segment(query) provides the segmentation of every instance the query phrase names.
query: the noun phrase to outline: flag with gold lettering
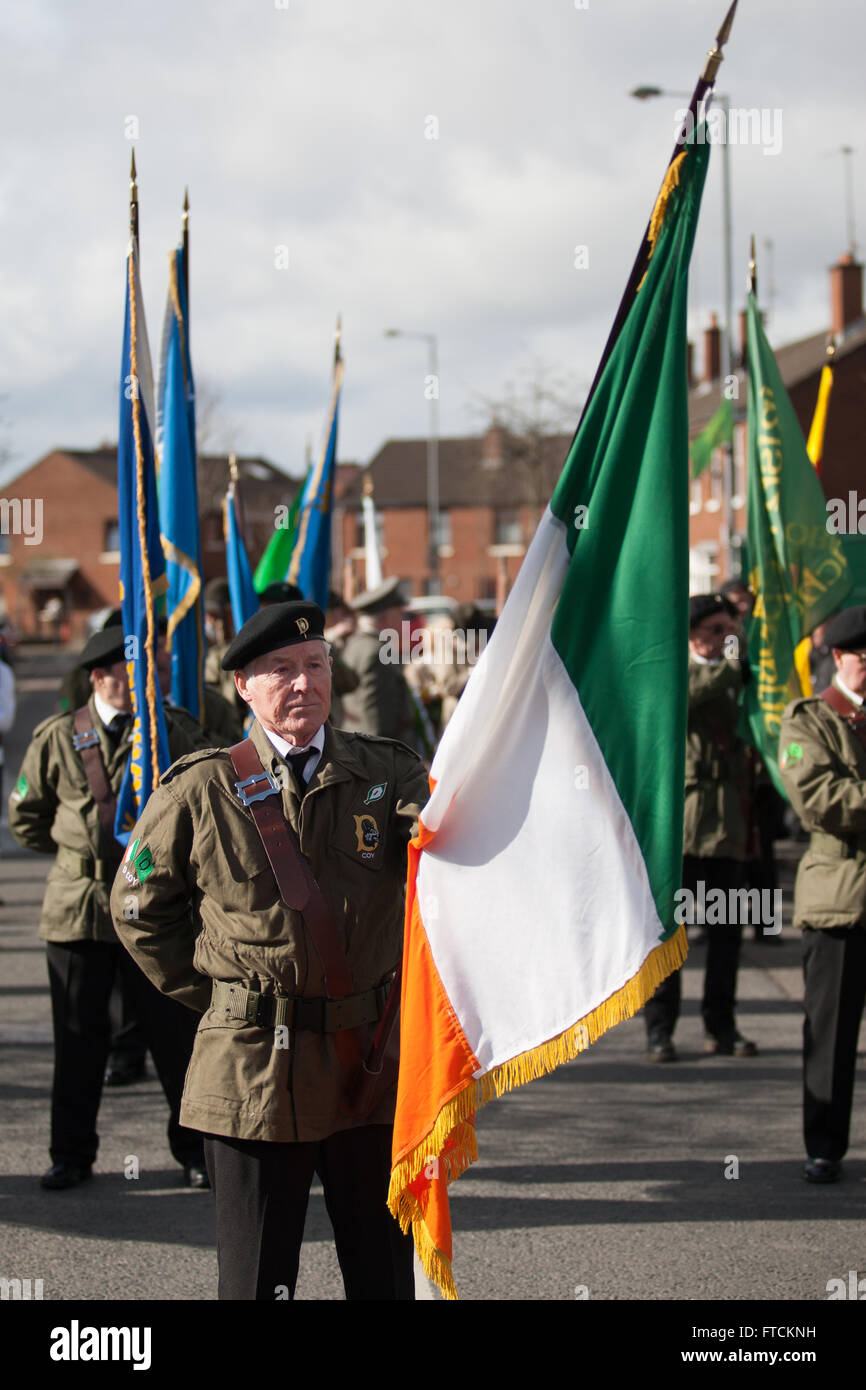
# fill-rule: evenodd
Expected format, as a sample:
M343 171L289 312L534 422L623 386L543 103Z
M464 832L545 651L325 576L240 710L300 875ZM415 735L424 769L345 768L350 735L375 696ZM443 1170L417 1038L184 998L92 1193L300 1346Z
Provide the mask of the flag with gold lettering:
M778 738L782 714L789 701L805 694L794 657L798 643L840 606L853 587L839 537L828 531L825 497L762 325L754 294L748 294L747 325L749 374L747 417L748 502L747 531L750 566L749 584L757 598L749 630L748 651L752 677L745 690L745 707L752 738L782 795L786 795L778 767Z

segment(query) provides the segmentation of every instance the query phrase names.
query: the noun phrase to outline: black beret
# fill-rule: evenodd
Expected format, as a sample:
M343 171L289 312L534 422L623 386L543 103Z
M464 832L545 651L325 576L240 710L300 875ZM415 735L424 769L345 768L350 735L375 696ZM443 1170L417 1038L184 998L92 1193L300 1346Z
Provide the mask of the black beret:
M866 606L861 605L846 610L832 618L826 626L824 641L826 646L844 651L866 650Z
M393 607L403 606L404 599L401 587L401 582L398 577L392 577L374 588L366 590L351 601L350 606L355 612L372 614Z
M243 626L228 648L221 663L222 669L232 671L243 668L257 657L278 649L316 638L323 639L325 616L315 603L300 601L271 605L259 609Z
M276 581L267 585L259 594L259 602L272 604L290 602L301 601L305 598L302 591L298 586L285 581Z
M721 614L733 618L738 618L737 609L719 593L692 595L689 600L689 626L691 630L706 618L716 614Z
M95 667L108 667L124 659L124 636L122 627L113 625L95 632L87 641L79 659L79 666L88 671L92 671Z

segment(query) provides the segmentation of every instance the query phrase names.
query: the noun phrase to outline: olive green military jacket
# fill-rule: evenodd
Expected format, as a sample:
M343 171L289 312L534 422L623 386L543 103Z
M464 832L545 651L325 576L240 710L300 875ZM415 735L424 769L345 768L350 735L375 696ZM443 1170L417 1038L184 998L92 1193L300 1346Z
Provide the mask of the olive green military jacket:
M80 754L73 748L74 711L50 716L36 727L9 802L9 827L19 844L28 849L57 856L48 874L39 930L40 938L52 942L96 941L117 943L109 908L110 887L123 849L115 842L106 844ZM130 751L131 729L115 745L99 718L92 698L87 702L93 728L97 730L108 781L116 797L121 787ZM166 713L170 755L175 759L191 751L197 742Z
M747 748L735 733L739 717L739 694L742 688L742 672L739 662L731 660L709 663L696 662L690 653L688 667L689 689L686 754L683 853L704 858L729 858L741 861L746 858L747 828L745 810L748 779Z
M376 633L358 630L349 637L343 649L342 659L360 678L357 688L346 692L342 698L342 727L349 731L384 736L412 744L415 737L414 704L400 665L380 661L382 643Z
M323 968L301 914L284 905L252 816L237 797L234 768L226 751L212 751L183 759L162 778L132 834L145 854L146 872L138 874L124 863L112 889L112 908L118 935L159 990L204 1013L199 1025L181 1107L181 1123L201 1131L251 1140L314 1141L357 1123L387 1123L393 1120L395 1089L391 1090L368 1119L360 1122L340 1113L345 1079L332 1033L259 1027L210 1007L213 981L239 982L262 993L325 997ZM281 760L257 721L250 734L265 767L282 783L282 809L321 888L345 951L356 991L362 993L385 981L399 960L402 947L407 844L428 791L427 772L417 756L398 742L349 734L326 725L323 755L301 801Z
M866 920L866 750L842 718L820 698L800 698L789 704L781 722L779 767L788 796L805 829L811 832L810 844L799 865L795 884L794 925L801 927L845 927Z

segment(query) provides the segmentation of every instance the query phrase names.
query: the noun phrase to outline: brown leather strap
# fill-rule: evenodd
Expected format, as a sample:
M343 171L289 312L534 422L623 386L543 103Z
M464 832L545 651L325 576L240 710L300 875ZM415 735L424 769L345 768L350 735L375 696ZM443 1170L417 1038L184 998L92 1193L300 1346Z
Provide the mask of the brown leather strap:
M302 913L322 963L328 998L340 998L356 992L343 949L325 899L295 838L282 813L281 798L273 786L267 791L268 781L256 748L250 738L228 749L241 783L253 778L245 790L264 799L250 801L248 807L256 824L263 846L276 878L280 893L287 906Z
M292 831L283 816L280 789L263 767L255 744L248 738L228 750L239 779L237 786L239 796L251 812L282 897L287 906L301 913L322 964L328 998L343 998L356 992L345 954L325 899ZM342 1066L357 1071L367 1051L368 1040L366 1029L358 1028L336 1033L333 1037Z
M822 692L820 697L839 715L843 718L862 745L866 748L866 709L862 706L856 706L835 686L831 684Z
M73 721L76 734L72 742L81 758L89 788L96 804L100 825L109 848L116 852L118 863L123 853L123 848L115 838L114 831L116 808L115 797L111 789L103 759L97 731L93 726L89 709L86 705L74 711Z

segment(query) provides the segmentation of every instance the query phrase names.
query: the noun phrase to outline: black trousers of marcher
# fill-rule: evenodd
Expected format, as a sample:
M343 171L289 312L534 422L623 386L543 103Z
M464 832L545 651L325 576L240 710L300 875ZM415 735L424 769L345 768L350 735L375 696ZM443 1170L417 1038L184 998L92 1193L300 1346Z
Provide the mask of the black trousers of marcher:
M717 924L707 923L704 928L706 937L706 959L702 1011L705 1033L720 1038L735 1031L735 1008L736 982L742 934L742 923L728 923L725 909L725 920ZM703 879L706 894L713 888L724 890L728 904L728 891L744 886L744 863L728 858L700 858L686 854L683 858L682 886L698 898L698 882ZM678 969L660 985L645 1006L644 1014L649 1036L659 1033L672 1035L680 1013L681 995L681 973Z
M118 971L125 976L128 993L134 1004L170 1108L168 1139L172 1154L179 1163L203 1164L203 1141L200 1133L180 1125L179 1112L183 1086L198 1022L197 1014L158 992L120 944L84 941L67 943L46 943L55 1043L55 1055L51 1123L51 1160L92 1165L98 1149L96 1122L111 1039L109 999Z
M137 1012L135 998L128 982L127 973L118 972L112 991L110 1002L111 1040L111 1059L130 1066L145 1065L147 1047Z
M243 1140L211 1135L205 1136L205 1156L216 1203L220 1300L270 1301L294 1297L309 1193L314 1173L321 1177L347 1300L414 1300L413 1240L402 1232L386 1206L390 1170L392 1126L370 1125L341 1131L319 1142L287 1143Z
M851 928L803 929L803 961L805 988L804 1051L804 1095L803 1116L806 1151L809 1157L841 1160L847 1151L856 1066L858 1034L866 996L866 926L860 924Z

